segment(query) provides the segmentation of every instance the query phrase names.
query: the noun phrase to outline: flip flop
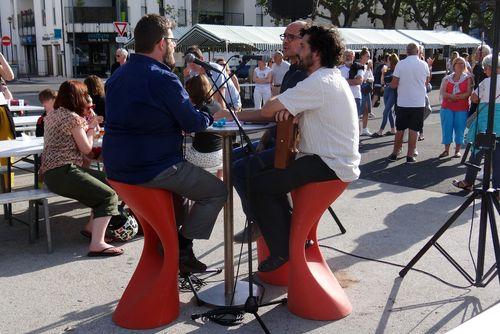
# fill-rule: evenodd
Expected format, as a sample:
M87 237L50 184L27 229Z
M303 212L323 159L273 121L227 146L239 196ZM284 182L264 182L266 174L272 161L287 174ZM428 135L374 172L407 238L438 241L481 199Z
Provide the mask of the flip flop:
M90 257L109 257L122 255L124 253L123 249L112 246L99 251L92 251L88 252L87 256ZM111 249L115 249L120 250L116 252L112 251L110 252Z
M472 191L472 185L465 185L467 184L463 181L461 181L454 179L452 182L453 186L454 186L463 190L468 191Z
M86 238L91 239L92 237L92 233L85 230L81 230L80 233L80 234ZM116 240L115 238L111 237L109 237L105 236L104 241L107 243L115 242L119 242L121 240Z
M449 152L443 151L438 157L438 158L442 158L447 157L449 156Z

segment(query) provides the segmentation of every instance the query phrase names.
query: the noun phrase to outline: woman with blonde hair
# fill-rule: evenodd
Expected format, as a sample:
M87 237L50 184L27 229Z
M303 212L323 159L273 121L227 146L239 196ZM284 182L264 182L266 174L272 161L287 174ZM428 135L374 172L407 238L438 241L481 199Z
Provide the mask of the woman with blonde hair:
M389 57L389 66L383 69L380 81L383 88L384 86L384 108L382 122L379 131L374 133L371 137L381 137L385 134L383 132L388 120L390 124L391 130L386 132L385 135L395 135L396 131L395 126L394 110L393 110L396 103L397 95L397 89L391 88L391 83L393 75L394 70L399 60L398 56L393 52Z
M441 110L440 110L442 134L442 144L444 144L444 151L439 155L439 159L449 156L450 145L454 136L455 148L455 152L454 157L461 157L460 150L464 140L464 134L466 126L467 116L470 105L469 97L471 96L473 85L473 81L472 77L468 72L466 68L466 61L461 57L456 57L452 64L453 73L443 78L441 85L440 92L442 97Z

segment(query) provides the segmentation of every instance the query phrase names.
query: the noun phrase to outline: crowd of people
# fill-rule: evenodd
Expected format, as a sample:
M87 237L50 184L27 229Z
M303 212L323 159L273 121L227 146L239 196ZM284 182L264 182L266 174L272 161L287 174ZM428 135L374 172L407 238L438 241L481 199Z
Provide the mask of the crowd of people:
M350 183L359 177L360 154L359 150L360 136L378 137L394 135L394 144L388 159L395 162L401 154L404 134L408 132L407 163L416 163L418 140L423 140L424 117L430 108L428 94L433 60L424 58L423 49L414 43L409 43L403 60L395 53L381 55L375 63L369 50L364 48L358 53L345 48L337 30L333 27L314 25L304 21L291 22L282 36L283 50L274 53L272 61L264 57L259 59L252 75L255 110L242 111L239 81L223 58L217 58L206 67L193 62L187 63L183 71L183 82L173 73L175 42L172 23L159 15L147 14L135 26L135 53L129 55L123 48L116 51L117 64L106 82L93 74L82 81L71 80L64 82L57 91L46 89L40 92L39 99L45 110L37 123L36 135L45 137L40 172L48 189L62 196L75 199L93 210L82 234L91 239L88 256L114 256L123 254L123 249L112 245L106 235L106 229L113 216L119 215L117 194L109 185L106 178L120 182L168 190L175 194L174 202L180 250L179 266L182 272L203 272L208 267L196 258L193 249L193 239L208 239L227 196L220 171L216 177L205 169L222 165L222 143L220 135L204 132L216 119L231 119L233 110L242 121L283 120L293 116L300 129L299 154L287 169L274 169L276 134L272 129L254 144L258 154L247 162L243 157L245 148L235 148L232 168L235 188L241 199L245 215L259 226L251 237L255 239L261 232L270 250L270 256L258 266L260 271L273 271L288 261L288 236L292 211L285 194L307 183L338 179ZM477 49L473 68L465 57L453 52L447 74L440 84L442 141L444 149L437 157L460 157L463 144L474 141L474 134L484 130L490 78L496 71L492 68L490 50L485 44ZM3 80L13 80L13 72L0 53L0 139L14 139L14 131L6 100L13 98ZM384 103L380 128L372 133L368 127L368 119L382 99ZM468 169L464 180L452 182L457 187L471 191L477 171ZM500 148L494 154L493 186L500 186ZM199 46L191 46L185 51L204 63L205 59ZM101 149L93 148L94 141L104 125L106 130ZM102 158L105 170L99 171L89 168L89 161ZM474 147L471 162L479 165L484 152ZM246 231L242 231L234 238L238 241L245 240ZM192 135L192 141L186 144L185 135ZM469 135L464 137L469 117ZM455 151L450 152L452 141ZM497 87L497 112L499 100Z

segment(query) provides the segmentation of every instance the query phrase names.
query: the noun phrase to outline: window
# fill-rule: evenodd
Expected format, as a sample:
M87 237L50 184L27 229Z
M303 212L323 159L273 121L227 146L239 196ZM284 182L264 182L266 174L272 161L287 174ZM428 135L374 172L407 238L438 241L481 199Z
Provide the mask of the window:
M53 21L53 22L54 27L57 23L56 22L56 11L55 0L52 0L52 5L53 13L52 11Z
M42 25L45 26L46 26L46 7L45 0L42 0L41 5L42 3Z
M145 15L146 13L147 15L147 7L146 0L141 0L141 16Z

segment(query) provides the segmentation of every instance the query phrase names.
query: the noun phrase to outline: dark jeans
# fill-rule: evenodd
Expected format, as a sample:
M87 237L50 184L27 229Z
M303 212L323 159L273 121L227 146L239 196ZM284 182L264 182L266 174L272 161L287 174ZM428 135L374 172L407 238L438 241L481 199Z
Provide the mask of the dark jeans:
M393 110L395 105L396 99L396 90L389 87L384 88L384 106L383 117L382 122L380 128L383 131L387 123L388 120L391 128L395 128L394 112Z
M232 169L233 185L237 192L241 200L243 210L245 214L250 220L254 220L255 215L253 213L250 209L247 191L247 158L242 149L237 149L237 152L233 151L233 160ZM260 152L256 155L263 161L264 166L261 166L256 156L252 156L249 160L249 174L251 178L263 170L270 169L274 167L274 159L275 149L271 148Z
M251 203L255 217L255 221L259 226L263 236L269 248L271 255L288 258L290 226L291 222L291 212L287 197L287 193L295 189L312 182L317 182L333 180L338 178L334 171L329 168L318 155L308 155L293 161L287 169L271 169L260 172L251 178Z

